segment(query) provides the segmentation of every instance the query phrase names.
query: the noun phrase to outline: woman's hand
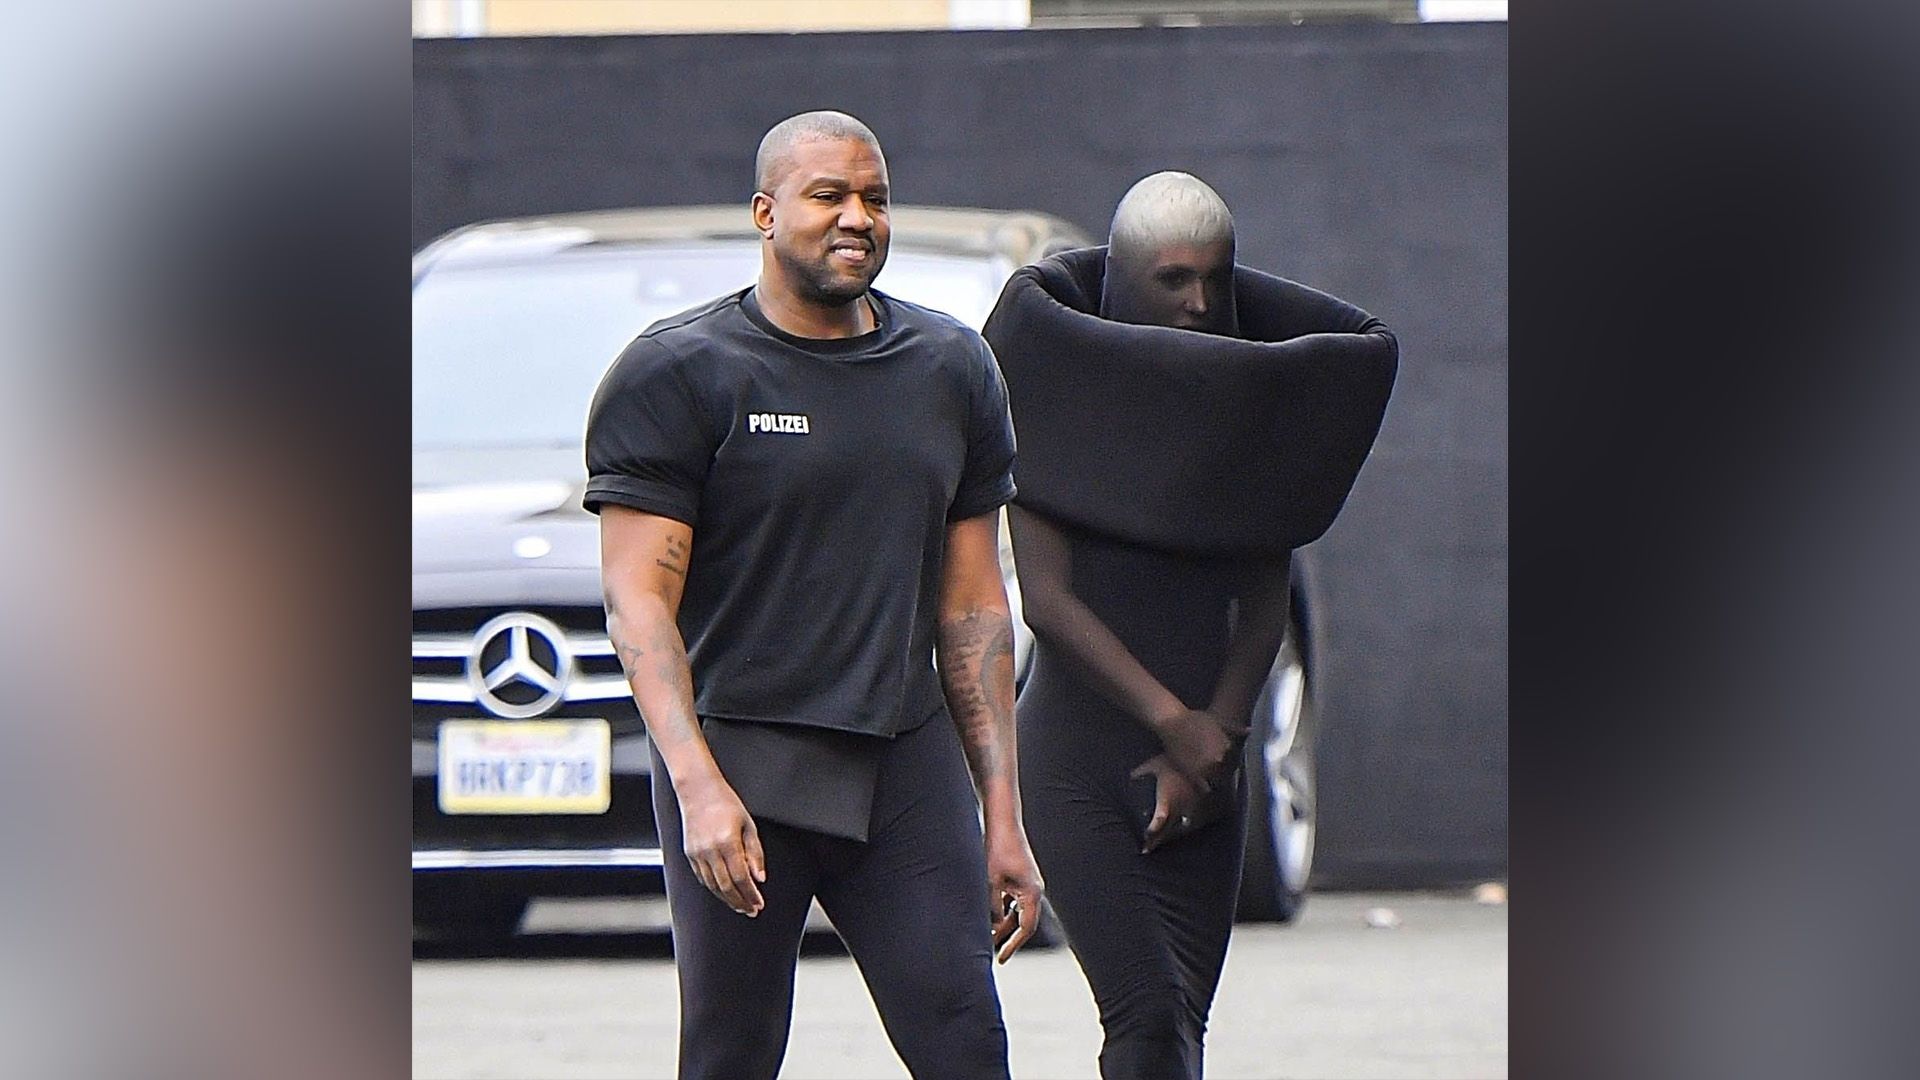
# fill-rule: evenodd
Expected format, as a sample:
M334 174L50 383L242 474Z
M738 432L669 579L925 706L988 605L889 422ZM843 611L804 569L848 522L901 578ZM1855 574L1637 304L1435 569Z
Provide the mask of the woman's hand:
M1238 761L1239 750L1249 729L1243 724L1233 723L1210 711L1183 709L1157 719L1153 726L1166 750L1165 756L1201 792L1209 791L1214 783L1231 774Z
M1142 854L1150 853L1165 842L1179 837L1192 830L1191 817L1202 797L1202 790L1185 776L1168 755L1161 754L1147 760L1131 772L1130 777L1135 778L1151 775L1156 779L1155 809L1146 829Z

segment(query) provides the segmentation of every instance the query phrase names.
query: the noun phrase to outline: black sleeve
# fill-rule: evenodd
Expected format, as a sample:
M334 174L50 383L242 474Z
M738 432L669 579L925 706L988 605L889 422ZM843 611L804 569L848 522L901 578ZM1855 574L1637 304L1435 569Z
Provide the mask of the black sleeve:
M603 504L617 504L693 524L698 514L700 496L715 448L709 424L672 351L650 338L639 338L627 347L602 379L590 409L585 444L588 483L582 501L586 510L597 514Z
M958 521L998 509L1013 498L1016 492L1012 473L1015 455L1015 441L1005 384L995 357L983 339L974 338L979 354L971 382L967 459L957 491L947 515L948 521Z

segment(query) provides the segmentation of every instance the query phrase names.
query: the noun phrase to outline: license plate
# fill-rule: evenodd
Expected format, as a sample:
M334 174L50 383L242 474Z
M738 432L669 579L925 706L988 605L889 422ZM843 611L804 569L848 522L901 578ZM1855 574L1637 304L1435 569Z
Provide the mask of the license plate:
M446 814L596 814L606 812L610 804L611 727L605 719L553 721L448 720L440 724L438 747L438 805Z

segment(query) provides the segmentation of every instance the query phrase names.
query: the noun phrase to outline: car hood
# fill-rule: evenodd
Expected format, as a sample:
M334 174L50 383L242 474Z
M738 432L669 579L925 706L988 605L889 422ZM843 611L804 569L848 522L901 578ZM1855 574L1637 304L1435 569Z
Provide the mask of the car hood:
M585 479L580 449L416 450L413 457L412 518L412 567L416 580L423 575L505 573L517 576L532 571L598 572L598 531L596 519L579 506Z

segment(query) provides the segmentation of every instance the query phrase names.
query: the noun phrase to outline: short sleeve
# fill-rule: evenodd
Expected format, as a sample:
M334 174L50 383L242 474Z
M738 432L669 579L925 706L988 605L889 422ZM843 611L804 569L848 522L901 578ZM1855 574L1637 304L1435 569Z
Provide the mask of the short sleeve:
M971 383L967 457L958 489L946 517L951 522L993 511L1012 500L1016 492L1013 474L1016 447L1005 383L994 355L984 340L975 337L979 355Z
M705 416L672 351L649 337L634 341L611 366L595 394L588 417L585 446L588 481L582 501L585 509L597 514L604 504L622 505L694 525L715 445Z

